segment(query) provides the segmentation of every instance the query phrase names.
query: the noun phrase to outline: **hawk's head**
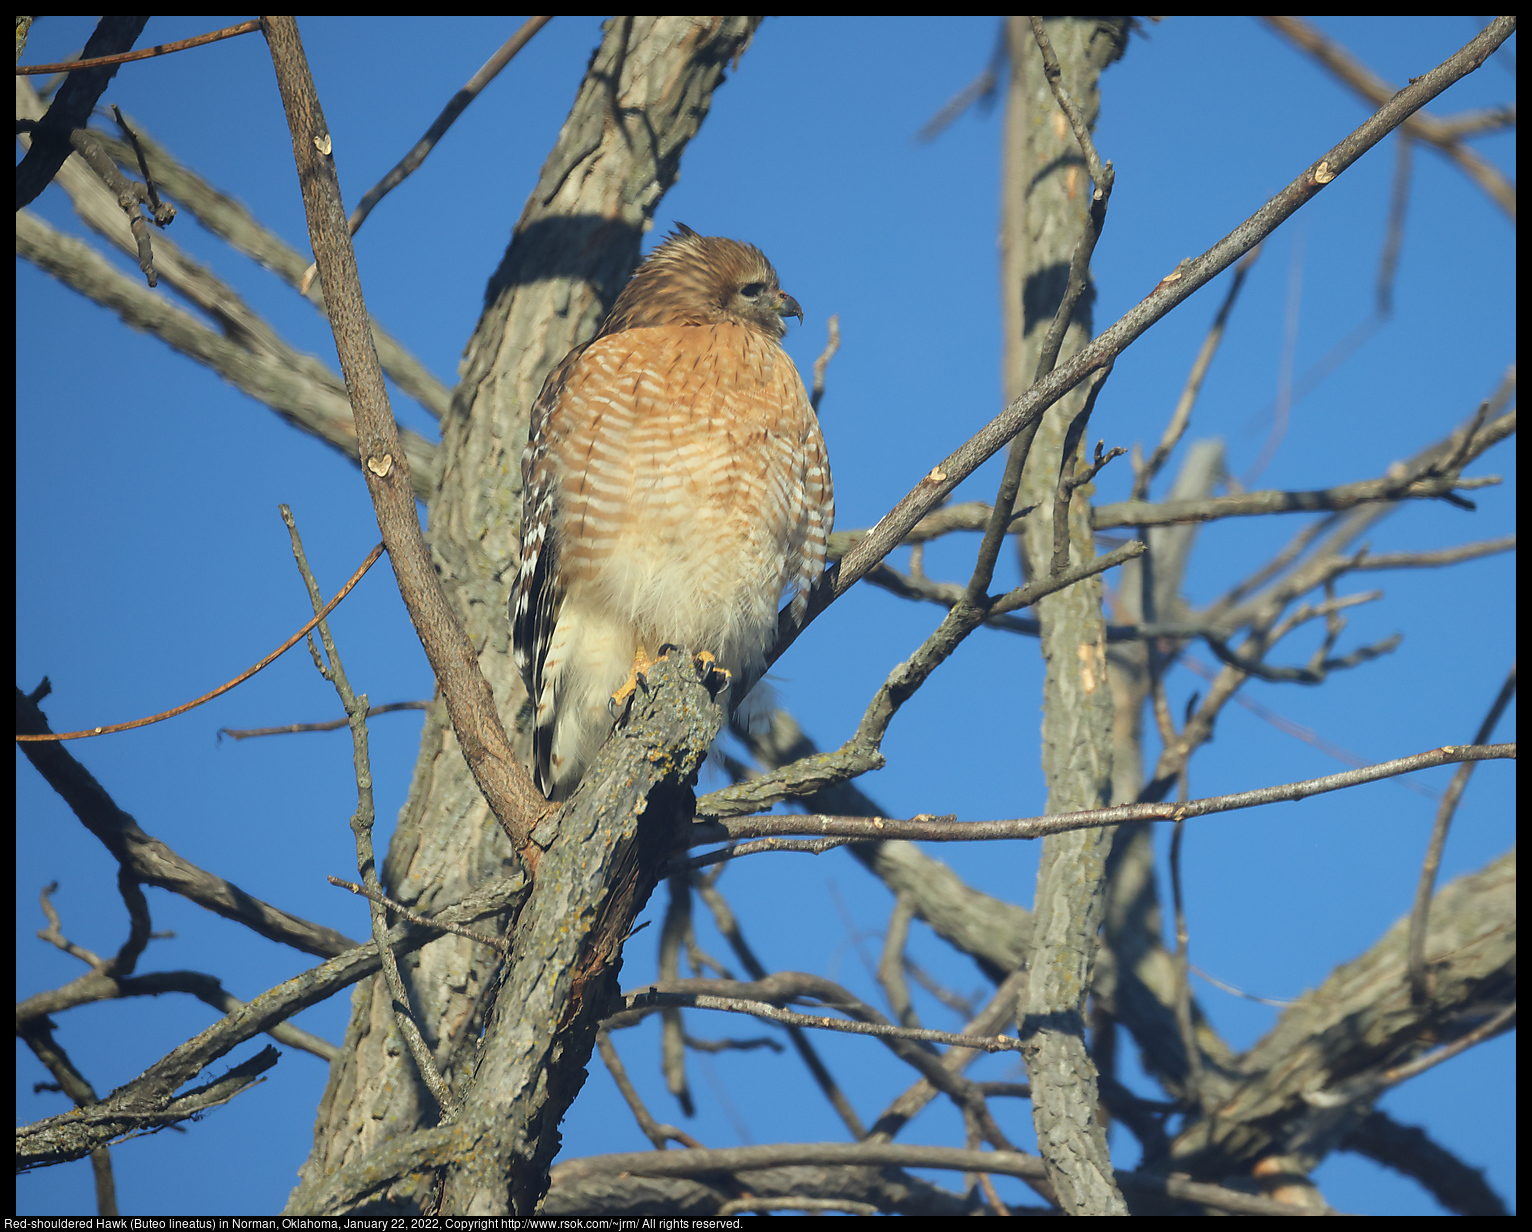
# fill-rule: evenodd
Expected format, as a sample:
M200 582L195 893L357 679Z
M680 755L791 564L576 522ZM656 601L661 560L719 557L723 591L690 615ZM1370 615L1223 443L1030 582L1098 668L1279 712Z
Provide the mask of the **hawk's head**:
M798 301L781 290L776 272L763 253L752 245L721 237L705 237L680 223L676 231L646 258L621 294L600 333L609 334L628 329L667 325L735 322L755 329L776 341L786 333L786 316L804 317Z

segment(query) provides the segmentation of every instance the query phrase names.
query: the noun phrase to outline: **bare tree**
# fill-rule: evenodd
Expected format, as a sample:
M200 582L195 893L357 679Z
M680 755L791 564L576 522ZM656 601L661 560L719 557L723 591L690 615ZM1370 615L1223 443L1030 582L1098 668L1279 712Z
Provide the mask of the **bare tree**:
M1284 1012L1267 1038L1240 1053L1216 1033L1189 986L1184 918L1167 948L1156 893L1150 826L1348 787L1421 767L1515 756L1491 740L1496 710L1472 742L1298 784L1192 799L1184 789L1190 757L1210 739L1216 719L1250 679L1318 683L1384 657L1393 648L1347 642L1338 582L1377 567L1361 536L1403 501L1464 502L1486 480L1463 472L1515 429L1509 378L1384 476L1357 475L1313 492L1244 491L1226 483L1220 453L1210 442L1191 451L1169 492L1152 498L1259 243L1422 107L1480 66L1515 29L1503 18L1381 107L1202 255L1170 271L1140 305L1093 333L1090 258L1108 223L1113 175L1091 141L1101 71L1124 53L1126 20L1010 18L988 89L1006 88L1001 262L1006 410L945 458L874 526L836 536L837 562L799 620L783 613L777 655L859 580L947 609L936 631L899 664L872 697L859 729L825 753L784 713L738 734L755 765L735 764L733 787L694 797L695 773L716 733L715 684L672 659L576 793L555 810L537 798L513 750L521 697L504 627L507 572L519 552L519 459L528 409L549 369L594 330L639 257L642 238L729 68L745 71L756 18L611 18L486 294L451 394L367 316L322 107L291 19L263 19L290 129L318 274L142 132L87 133L18 84L18 114L77 208L202 315L167 304L28 212L18 213L18 252L71 287L155 334L359 463L405 603L439 688L429 707L409 799L380 870L373 855L367 699L350 685L294 529L324 653L354 736L356 861L371 904L372 942L360 943L259 901L143 832L65 744L28 739L21 747L117 862L131 932L113 957L72 944L55 914L47 937L90 965L90 974L18 1006L18 1031L77 1107L18 1132L19 1167L91 1157L103 1211L111 1210L109 1146L210 1110L251 1085L277 1061L271 1047L205 1085L183 1088L261 1032L331 1063L311 1150L289 1213L734 1213L778 1209L957 1214L1003 1202L992 1177L1020 1177L1038 1205L1072 1214L1167 1213L1206 1209L1250 1215L1329 1210L1312 1173L1345 1147L1414 1176L1452 1210L1504 1209L1469 1166L1374 1108L1388 1088L1514 1024L1514 852L1461 880L1435 887L1428 858L1415 911ZM985 627L1039 639L1044 663L1046 815L991 822L890 818L852 781L882 762L893 717L971 633ZM782 1027L846 1130L848 1141L712 1149L659 1120L627 1079L616 1034L658 1014L669 1089L686 1109L688 1031L709 1010L751 1014ZM768 969L716 880L725 863L758 851L843 846L897 898L878 972L887 1015L824 976ZM1122 452L1089 449L1089 420L1115 362L1153 324L1221 273L1237 271L1201 363L1150 455L1132 457L1132 497L1116 505L1093 502L1094 480ZM152 931L142 885L162 887L324 962L243 1005L195 971L136 974ZM100 999L191 991L225 1016L102 1099L55 1040L49 1015ZM324 305L345 380L282 339L229 288L149 232L140 206L172 199ZM1199 608L1182 587L1200 523L1301 511L1317 516L1281 551ZM923 923L994 982L955 1033L921 1029L908 986L910 923ZM557 1161L560 1126L598 1049L645 1135L660 1150ZM913 843L1042 838L1032 910L976 891ZM816 1032L870 1034L914 1074L869 1126L839 1083ZM668 901L655 980L618 981L629 932L663 880ZM1165 680L1193 646L1205 646L1221 665L1205 696L1176 723ZM910 1147L894 1140L926 1103L954 1106L966 1130L962 1147ZM287 1018L353 984L352 1017L337 1048L286 1025ZM966 583L929 578L923 545L961 532L982 532ZM396 428L384 375L441 417L440 445ZM988 504L948 502L952 492L988 458L1005 451L999 490ZM1031 1100L1038 1152L1019 1151L996 1119L995 1101ZM1118 1035L1126 1031L1164 1098L1135 1095L1115 1072ZM1028 1082L977 1082L963 1071L986 1051L1025 1058ZM734 951L721 963L699 948L692 912L703 906ZM18 732L46 737L42 688L18 694ZM1499 542L1385 563L1419 569L1504 551ZM1135 1136L1142 1162L1114 1168L1106 1128L1117 1123ZM1306 664L1283 661L1286 638L1320 622L1323 638ZM916 1178L914 1166L969 1173L962 1192ZM1023 581L991 592L1008 550L1019 554ZM1162 751L1144 772L1146 710ZM111 177L148 168L143 189L127 191ZM917 552L905 573L886 559L902 543ZM102 26L119 51L139 32ZM1442 805L1436 860L1455 796Z

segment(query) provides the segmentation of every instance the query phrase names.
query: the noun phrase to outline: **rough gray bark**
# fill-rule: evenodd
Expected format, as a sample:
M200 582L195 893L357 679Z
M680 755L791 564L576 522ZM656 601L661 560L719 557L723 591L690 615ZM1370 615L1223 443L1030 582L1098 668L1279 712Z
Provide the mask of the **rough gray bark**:
M549 1168L561 1142L557 1124L583 1084L598 1025L618 1000L622 946L656 884L663 857L683 838L695 804L690 787L723 718L713 699L727 677L710 667L698 669L684 652L674 650L653 666L635 697L629 724L594 763L558 819L558 836L538 862L532 895L518 918L511 958L481 1047L471 1089L454 1127L456 1163L443 1184L441 1209L464 1214L533 1214L546 1189Z
M1287 1008L1276 1026L1239 1060L1236 1075L1216 1117L1203 1117L1185 1129L1172 1144L1172 1168L1205 1177L1210 1165L1226 1174L1270 1155L1292 1160L1301 1173L1311 1170L1367 1118L1377 1097L1399 1080L1387 1073L1438 1046L1450 1044L1515 1000L1516 852L1510 851L1478 872L1452 881L1433 898L1426 949L1432 980L1429 1000L1413 1005L1406 970L1407 915L1398 920L1372 949L1333 971L1328 979Z
M1105 1135L1097 1114L1096 1072L1084 1044L1084 1011L1101 912L1107 832L1095 829L1045 838L1038 880L1028 989L1020 1007L1039 1149L1062 1207L1070 1214L1126 1214L1112 1175ZM1072 253L1085 227L1092 188L1078 144L1044 76L1037 44L1025 18L1011 18L1008 30L1011 76L1007 101L1003 180L1002 259L1006 399L1018 397L1034 380L1043 338L1063 297ZM1101 807L1111 798L1112 712L1105 666L1100 580L1090 580L1043 599L1037 606L1045 667L1042 755L1049 812ZM1084 404L1084 390L1078 388L1048 411L1038 429L1022 477L1018 506L1036 506L1022 524L1022 550L1029 577L1046 576L1053 553L1052 509L1068 426ZM1126 19L1052 18L1046 25L1062 66L1064 85L1091 124L1100 108L1096 82L1103 67L1122 52ZM1087 487L1069 503L1070 560L1076 563L1094 558ZM1084 346L1091 334L1089 295L1080 300L1060 354L1065 357Z
M664 855L675 846L695 804L690 786L722 719L714 700L724 681L714 668L699 669L683 650L653 665L634 698L630 718L588 771L580 789L536 842L547 847L538 860L532 892L519 911L503 976L489 993L494 1003L482 1042L470 1046L463 1065L474 1072L455 1117L438 1126L400 1135L298 1191L288 1206L291 1214L380 1212L399 1208L402 1178L442 1176L430 1208L458 1214L529 1214L547 1187L549 1166L559 1144L558 1123L580 1088L599 1022L613 1010L623 943L654 886Z
M637 261L641 237L676 174L680 155L703 121L726 65L747 46L756 18L625 17L609 21L557 143L515 228L514 237L493 280L443 430L441 486L430 508L429 540L448 595L475 646L508 728L524 696L508 648L507 579L519 554L520 462L529 409L548 370L597 325ZM440 707L428 713L414 783L384 866L383 884L402 901L425 913L510 870L512 853L469 774ZM388 996L380 980L358 987L346 1039L318 1112L314 1146L291 1200L292 1208L312 1209L311 1194L334 1171L437 1118L436 1109L398 1039ZM424 949L403 973L444 1077L459 1091L466 1078L461 1046L479 1030L498 963L492 951L451 935ZM419 1212L426 1180L416 1174L373 1196L376 1210Z

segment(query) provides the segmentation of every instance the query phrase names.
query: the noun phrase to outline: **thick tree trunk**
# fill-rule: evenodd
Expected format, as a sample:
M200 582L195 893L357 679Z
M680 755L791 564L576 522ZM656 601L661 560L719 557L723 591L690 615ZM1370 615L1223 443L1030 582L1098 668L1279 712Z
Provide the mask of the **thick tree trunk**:
M1097 1111L1097 1075L1084 1041L1084 1012L1100 920L1108 831L1096 829L1046 837L1038 877L1028 988L1019 1005L1039 1147L1059 1202L1069 1214L1124 1214ZM1006 400L1020 396L1035 379L1041 345L1067 286L1071 256L1085 228L1093 188L1076 139L1044 76L1041 56L1027 18L1012 17L1008 29L1011 75L1007 104L1003 178L1002 259ZM1049 812L1103 807L1111 798L1112 706L1107 682L1100 580L1094 578L1047 597L1036 606L1045 666L1042 760ZM1068 427L1085 402L1080 387L1047 412L1030 447L1017 505L1034 507L1023 523L1022 550L1028 577L1047 576L1054 551L1053 508ZM1059 18L1046 23L1062 67L1064 86L1091 124L1099 110L1098 74L1123 49L1127 19ZM1068 504L1070 563L1094 558L1087 486ZM1088 294L1078 303L1059 355L1064 358L1080 349L1092 335Z

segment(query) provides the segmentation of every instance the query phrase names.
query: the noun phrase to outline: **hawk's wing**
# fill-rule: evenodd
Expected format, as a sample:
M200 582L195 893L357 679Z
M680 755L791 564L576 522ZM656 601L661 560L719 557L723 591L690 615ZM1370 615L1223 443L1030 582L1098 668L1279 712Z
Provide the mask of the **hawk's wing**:
M514 657L533 707L532 754L534 780L546 794L551 786L552 723L539 722L543 689L543 669L564 596L557 566L558 544L554 531L558 499L548 422L589 342L573 349L549 375L531 411L528 442L522 457L523 496L521 561L510 609Z

